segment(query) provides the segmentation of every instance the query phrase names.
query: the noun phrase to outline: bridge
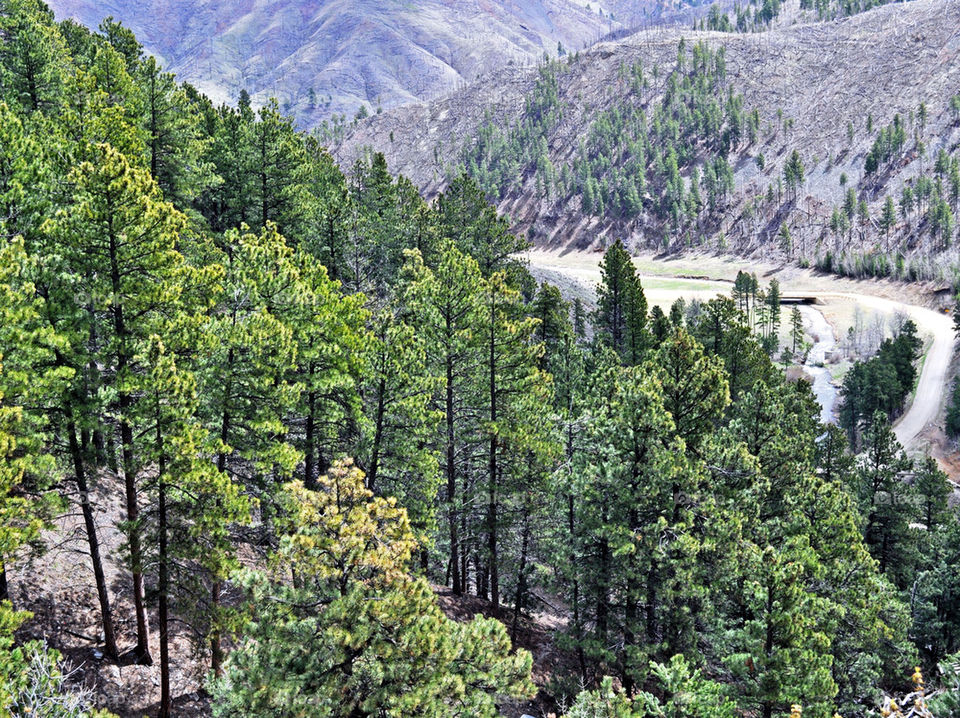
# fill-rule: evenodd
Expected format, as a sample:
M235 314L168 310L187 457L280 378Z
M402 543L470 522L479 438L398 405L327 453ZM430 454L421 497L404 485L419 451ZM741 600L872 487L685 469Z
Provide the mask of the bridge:
M785 295L780 297L780 303L788 305L811 305L822 304L818 297L809 295Z

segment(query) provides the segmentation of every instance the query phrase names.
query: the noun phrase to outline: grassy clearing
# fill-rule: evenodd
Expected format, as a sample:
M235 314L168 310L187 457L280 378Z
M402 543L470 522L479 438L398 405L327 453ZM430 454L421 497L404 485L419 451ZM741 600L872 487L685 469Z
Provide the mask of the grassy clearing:
M641 282L645 291L655 291L659 290L680 292L681 291L688 291L699 294L705 291L712 291L718 293L729 293L729 286L722 283L706 282L687 279L670 279L652 278L648 276L643 276Z

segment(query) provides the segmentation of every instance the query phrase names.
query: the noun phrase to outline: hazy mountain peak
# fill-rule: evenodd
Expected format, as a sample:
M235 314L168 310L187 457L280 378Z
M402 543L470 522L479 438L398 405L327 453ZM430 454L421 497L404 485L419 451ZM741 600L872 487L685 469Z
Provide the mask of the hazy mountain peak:
M250 92L256 104L274 96L307 127L334 113L355 114L363 104L372 111L435 96L495 68L510 64L529 64L548 52L556 54L559 46L577 50L622 26L617 18L621 13L627 22L658 16L671 4L646 0L624 3L577 0L424 0L416 3L397 0L247 0L226 3L204 0L55 0L50 4L59 19L72 18L92 28L111 15L135 31L148 50L162 59L167 67L217 101L233 101L242 88Z

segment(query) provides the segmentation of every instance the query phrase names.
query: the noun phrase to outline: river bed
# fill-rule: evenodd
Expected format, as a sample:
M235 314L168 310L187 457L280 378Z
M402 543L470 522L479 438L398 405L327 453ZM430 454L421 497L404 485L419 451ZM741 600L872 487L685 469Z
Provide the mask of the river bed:
M800 305L799 309L802 315L806 334L814 340L814 344L808 353L806 362L803 366L804 371L813 378L812 389L821 407L821 420L825 423L835 423L835 410L838 394L837 388L832 382L832 376L826 365L827 358L836 350L836 340L832 328L820 311L809 305Z

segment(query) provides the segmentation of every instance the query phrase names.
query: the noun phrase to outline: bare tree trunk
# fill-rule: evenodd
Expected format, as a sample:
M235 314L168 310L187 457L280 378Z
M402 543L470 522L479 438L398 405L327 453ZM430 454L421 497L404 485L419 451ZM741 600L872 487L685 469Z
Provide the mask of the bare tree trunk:
M608 541L602 537L599 544L599 577L597 593L596 624L598 634L603 646L607 644L609 600L609 580L611 553Z
M529 538L529 526L530 512L529 505L524 505L520 559L518 569L518 577L514 605L514 613L511 631L511 642L516 642L519 620L523 607L527 592L526 569Z
M499 589L498 558L497 526L498 520L498 441L496 425L497 419L496 351L495 336L495 299L491 296L491 306L489 348L489 383L490 419L491 425L489 443L488 508L488 558L490 569L490 582L491 598L494 608L498 607L500 602Z
M574 627L577 643L577 654L580 667L581 679L585 681L587 672L584 652L582 643L583 637L583 630L580 609L579 580L576 573L576 553L574 537L575 526L574 495L568 494L568 528L570 539L570 569L573 574L572 580L573 586L573 598L572 603Z
M450 550L452 574L451 581L454 595L462 595L464 590L461 581L461 574L459 562L459 551L457 519L457 513L455 509L456 497L455 432L454 412L453 363L452 357L448 356L446 362L446 395L445 399L446 423L446 454L447 504L450 538ZM450 323L448 318L447 322L448 334L450 330Z
M304 484L306 488L313 490L317 487L315 471L315 432L316 392L311 389L308 395L308 410L306 419L305 436L305 469ZM309 369L309 373L311 380L311 386L315 370L315 365L311 362Z
M368 474L367 475L367 489L374 493L379 470L380 455L384 429L385 407L385 398L386 388L385 381L382 377L378 385L377 398L377 410L375 424L375 431Z
M158 600L160 649L161 693L160 707L158 718L170 718L171 708L169 640L168 632L169 626L168 603L169 583L168 560L168 530L166 497L166 458L164 453L159 401L156 419L156 438L158 453L158 532L159 536L158 573Z
M123 469L125 485L126 516L129 527L127 531L133 582L133 593L137 630L137 643L135 649L137 663L144 665L151 665L149 631L144 592L143 559L139 523L139 509L136 482L136 472L133 448L133 430L128 418L132 400L125 392L120 394L120 421Z
M124 475L128 544L130 553L133 584L133 592L137 629L136 661L144 666L152 664L150 652L149 629L144 594L143 563L139 523L139 510L137 492L137 476L133 432L130 415L133 401L128 391L121 389L118 393L118 401L123 471ZM116 373L119 378L124 379L129 363L128 330L125 323L123 302L117 301L113 307L113 324L118 343ZM111 218L108 230L111 271L111 284L115 297L122 297L117 241Z
M74 469L74 478L80 497L81 507L96 586L101 615L101 622L104 638L105 654L114 661L119 657L112 618L112 613L100 552L94 517L89 495L89 489L86 479L82 452L78 441L75 423L71 417L68 421L67 432Z
M219 620L218 614L222 595L222 585L219 577L214 576L212 581L211 594L211 613L214 624L210 637L211 659L211 669L217 677L222 673L223 654L219 629L217 624ZM231 424L231 415L229 409L229 403L232 390L232 384L229 380L223 397L225 397L221 419L220 437L221 446L226 446ZM217 455L217 471L222 474L226 471L227 454L222 451ZM235 358L234 348L231 347L228 352L227 363L227 370L231 377Z

